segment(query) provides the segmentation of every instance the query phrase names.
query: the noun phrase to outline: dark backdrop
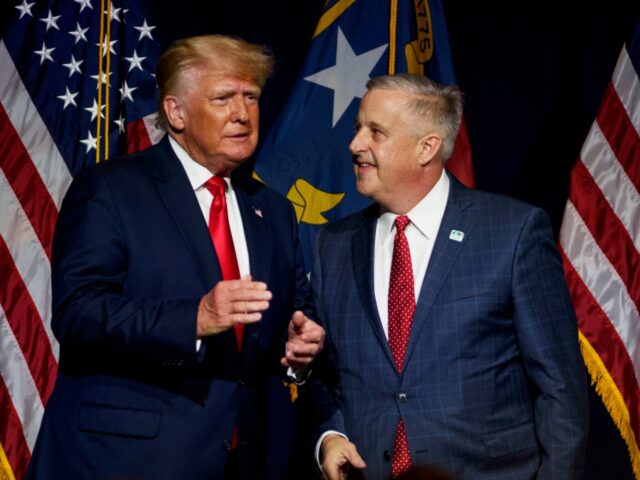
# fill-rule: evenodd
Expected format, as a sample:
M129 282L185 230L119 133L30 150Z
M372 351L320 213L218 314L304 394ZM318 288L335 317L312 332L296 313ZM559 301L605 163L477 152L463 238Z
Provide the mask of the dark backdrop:
M569 173L594 118L622 45L640 17L640 4L637 0L505 2L458 1L444 0L453 58L459 84L465 95L465 111L473 154L477 188L511 195L542 207L550 214L556 233L559 228L568 191ZM155 32L163 47L179 37L205 33L237 34L247 40L270 45L277 58L276 74L266 87L262 102L261 125L263 139L282 107L309 45L310 37L325 0L279 0L159 1L147 0L151 23L159 26ZM625 446L598 397L591 391L591 429L586 479L631 479L632 475ZM18 0L1 0L0 33L5 27Z

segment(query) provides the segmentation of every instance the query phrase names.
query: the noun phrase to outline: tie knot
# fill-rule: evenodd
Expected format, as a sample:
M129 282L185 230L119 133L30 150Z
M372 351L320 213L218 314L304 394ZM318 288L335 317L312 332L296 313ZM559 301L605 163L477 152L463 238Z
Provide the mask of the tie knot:
M404 232L404 231L409 224L410 222L409 218L405 215L401 215L401 216L396 217L395 221L397 232L400 233Z
M219 195L223 195L226 190L227 186L227 182L225 181L223 177L213 176L205 183L205 187L209 190L211 194L215 196Z

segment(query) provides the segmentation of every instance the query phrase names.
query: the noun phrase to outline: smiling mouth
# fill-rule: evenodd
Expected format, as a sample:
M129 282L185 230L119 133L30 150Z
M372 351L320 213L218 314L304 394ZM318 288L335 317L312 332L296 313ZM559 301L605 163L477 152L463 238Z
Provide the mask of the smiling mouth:
M370 168L374 168L377 166L376 165L367 161L361 159L357 157L354 157L353 160L354 165L359 169L357 170L366 170Z

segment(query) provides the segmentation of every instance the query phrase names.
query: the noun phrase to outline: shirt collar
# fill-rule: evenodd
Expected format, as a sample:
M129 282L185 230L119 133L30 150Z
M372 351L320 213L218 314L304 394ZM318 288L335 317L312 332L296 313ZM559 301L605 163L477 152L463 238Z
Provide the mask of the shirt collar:
M173 150L183 167L186 173L193 190L196 191L204 187L204 184L213 176L208 169L191 158L190 156L179 143L170 136L169 137L169 142ZM233 188L229 178L227 177L223 177L228 185L228 192L232 192Z
M412 224L428 239L435 239L447 202L450 186L450 181L447 175L443 169L440 179L423 199L411 210L407 214ZM385 212L378 218L378 230L380 234L382 243L385 243L395 227L395 220L398 215L391 212Z

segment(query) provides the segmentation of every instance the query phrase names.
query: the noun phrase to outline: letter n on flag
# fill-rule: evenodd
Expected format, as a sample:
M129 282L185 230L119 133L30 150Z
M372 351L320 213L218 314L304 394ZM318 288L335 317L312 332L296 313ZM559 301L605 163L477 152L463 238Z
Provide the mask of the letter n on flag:
M640 237L640 22L632 39L623 48L596 118L583 145L580 156L572 170L569 198L566 205L560 235L560 248L567 280L578 318L581 349L588 370L597 391L627 444L635 477L640 477Z
M351 157L348 146L354 134L354 124L360 101L366 90L365 85L370 78L387 73L407 72L423 74L441 83L456 84L444 14L440 0L420 0L408 1L388 0L330 0L318 22L309 52L298 80L278 120L270 132L256 160L255 173L264 182L287 197L294 205L300 224L300 236L306 263L309 267L311 247L318 226L359 210L371 202L356 192ZM446 165L465 185L474 186L470 148L464 121L452 157Z
M58 345L50 326L51 314L50 266L52 237L59 207L73 176L86 166L118 154L142 148L158 141L160 135L153 122L157 98L154 74L159 48L153 30L138 1L7 0L14 4L13 16L0 43L0 479L23 479L32 452L47 400L53 388L57 370Z

